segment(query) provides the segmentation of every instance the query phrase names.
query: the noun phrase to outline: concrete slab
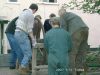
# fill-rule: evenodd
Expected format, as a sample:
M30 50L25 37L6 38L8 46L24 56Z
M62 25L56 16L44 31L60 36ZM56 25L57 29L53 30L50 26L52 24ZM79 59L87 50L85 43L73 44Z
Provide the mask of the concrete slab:
M87 73L86 74L87 75L100 75L100 72L89 72ZM84 74L80 74L83 75L84 75Z
M2 67L6 66L6 67L10 65L9 63L10 55L11 54L0 54L0 67Z
M10 70L9 67L0 67L0 75L18 75L17 72L17 70L13 69L15 70Z
M0 75L19 75L18 70L14 69L14 70L9 69L9 67L0 67ZM40 70L36 72L36 75L48 75L48 74L47 70ZM28 74L31 75L33 74Z

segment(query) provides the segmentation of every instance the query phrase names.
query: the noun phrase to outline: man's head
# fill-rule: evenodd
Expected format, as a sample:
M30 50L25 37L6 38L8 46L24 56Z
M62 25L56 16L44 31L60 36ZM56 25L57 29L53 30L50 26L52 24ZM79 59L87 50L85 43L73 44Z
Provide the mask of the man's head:
M38 8L37 4L31 4L29 8L33 11L33 15L38 9Z
M40 21L42 19L40 15L36 15L35 18L38 18Z
M59 16L62 16L66 13L66 9L62 8L58 11Z
M58 26L59 28L60 24L60 18L58 17L52 17L50 20L50 22L52 26L53 27Z
M50 20L52 17L56 17L57 16L53 13L52 12L49 16Z

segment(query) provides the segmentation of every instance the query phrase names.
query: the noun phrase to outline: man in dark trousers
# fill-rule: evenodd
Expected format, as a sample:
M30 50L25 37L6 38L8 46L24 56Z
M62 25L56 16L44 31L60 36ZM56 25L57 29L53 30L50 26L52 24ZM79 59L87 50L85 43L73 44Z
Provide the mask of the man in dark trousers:
M15 17L8 25L5 32L9 42L11 48L11 52L10 63L10 69L15 69L16 67L16 63L17 57L20 65L23 55L22 57L22 55L20 47L15 37L14 36L15 31L16 27L15 23L18 18L19 17Z
M80 17L77 15L71 12L65 12L67 11L63 8L59 10L60 19L61 23L61 27L68 31L71 35L73 47L72 48L70 56L70 66L73 71L72 70L72 75L80 75L81 71L84 71L84 58L87 51L89 49L87 41L88 39L88 32L89 28L88 27L81 18L82 17Z

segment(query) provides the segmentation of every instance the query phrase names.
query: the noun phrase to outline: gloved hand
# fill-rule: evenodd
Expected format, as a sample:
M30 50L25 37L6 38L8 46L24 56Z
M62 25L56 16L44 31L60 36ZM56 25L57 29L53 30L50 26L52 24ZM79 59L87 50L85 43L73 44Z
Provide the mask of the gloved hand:
M36 43L37 45L36 39L32 39L32 47L35 47Z

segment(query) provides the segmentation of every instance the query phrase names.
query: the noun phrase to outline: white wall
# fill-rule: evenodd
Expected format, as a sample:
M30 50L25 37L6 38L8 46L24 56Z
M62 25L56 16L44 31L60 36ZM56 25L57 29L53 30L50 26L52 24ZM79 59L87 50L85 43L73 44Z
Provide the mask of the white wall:
M58 14L58 10L61 6L63 4L68 2L69 1L71 0L57 0L57 3L47 3L49 2L46 3L41 0L19 0L19 2L17 3L8 3L7 0L0 0L0 7L1 11L0 12L0 17L2 15L3 16L7 16L7 19L11 19L10 20L16 16L18 16L21 11L26 8L28 8L31 3L35 3L38 4L39 8L38 12L36 13L39 14L44 17L43 18L43 19L48 18L48 15L53 12L56 14Z
M89 28L89 32L88 43L90 46L91 47L99 47L100 45L100 15L96 14L94 14L82 13L82 11L74 10L70 10L70 11L75 13L79 15L84 21L88 26Z
M29 8L29 6L31 3L35 3L38 4L39 8L38 12L34 15L38 14L42 16L42 21L44 22L45 19L49 18L49 16L51 13L55 13L57 15L58 14L59 4L57 4L60 3L61 0L58 0L58 1L58 2L58 3L46 3L42 2L42 0L19 0L19 2L17 3L8 3L7 0L0 0L0 8L1 12L0 10L0 16L4 16L6 20L7 19L10 20L19 15L22 10L26 8ZM10 46L6 44L8 43L8 42L6 37L4 33L4 40L3 38L4 48L4 53L7 53L7 48Z
M90 47L99 47L100 43L100 15L94 14L90 14L92 15L88 14L84 16L83 17L84 21L87 23L90 29L89 30L89 37L88 42L90 45Z
M0 32L0 55L1 53L1 30ZM0 31L1 29L1 24L0 26Z
M40 4L39 2L38 6L39 4L39 9L35 15L40 14L42 17L43 22L45 19L49 18L49 16L52 12L53 13L57 15L58 15L59 4L44 4L46 3Z
M19 3L14 4L16 3L7 3L7 0L0 0L0 16L5 16L7 20L8 19L11 20L13 18L19 15L22 10L26 8L28 8L31 3L35 3L38 4L39 8L39 9L35 15L39 14L40 15L42 16L42 21L43 23L45 19L49 18L50 13L55 13L58 17L58 11L62 5L63 4L68 2L69 1L71 0L58 0L58 3L45 3L41 1L43 0L19 0ZM100 41L99 40L100 36L99 33L100 31L99 26L100 28L99 24L100 26L100 20L99 22L100 18L100 15L94 15L84 14L78 11L71 11L74 12L81 16L84 21L86 22L90 29L89 32L90 30L89 34L89 38L88 43L92 46L90 47L95 47L99 45L100 45Z

